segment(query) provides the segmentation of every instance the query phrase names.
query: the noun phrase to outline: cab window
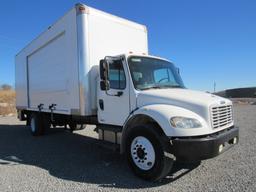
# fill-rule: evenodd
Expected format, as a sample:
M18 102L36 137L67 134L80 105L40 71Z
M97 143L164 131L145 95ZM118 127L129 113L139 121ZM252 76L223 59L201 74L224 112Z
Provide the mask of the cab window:
M109 76L110 88L115 89L125 89L126 85L125 73L123 67L122 61L120 60L114 60L116 61L111 61L109 64Z

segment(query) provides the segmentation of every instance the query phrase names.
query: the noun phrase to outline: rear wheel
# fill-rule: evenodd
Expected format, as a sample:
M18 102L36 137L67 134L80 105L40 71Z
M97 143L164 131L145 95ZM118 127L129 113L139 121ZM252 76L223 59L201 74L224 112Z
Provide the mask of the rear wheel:
M126 146L126 151L128 162L131 168L137 176L147 180L154 181L159 180L165 177L170 171L173 165L175 158L170 152L170 148L167 140L154 129L153 125L141 125L133 128L130 132L127 139Z
M42 115L38 113L32 113L30 116L30 130L33 136L39 136L44 134L44 127L42 117Z

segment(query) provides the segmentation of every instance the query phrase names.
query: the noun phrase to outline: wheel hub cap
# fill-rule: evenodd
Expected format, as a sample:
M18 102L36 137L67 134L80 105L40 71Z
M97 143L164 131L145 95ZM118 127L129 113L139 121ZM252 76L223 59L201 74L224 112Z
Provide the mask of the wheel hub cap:
M151 169L154 165L155 161L155 152L154 148L152 144L147 138L142 136L137 136L139 137L134 138L131 144L131 154L133 161L137 167L138 167L143 170L147 170Z
M143 149L142 148L138 148L137 151L137 155L139 159L144 159L145 155L145 153Z

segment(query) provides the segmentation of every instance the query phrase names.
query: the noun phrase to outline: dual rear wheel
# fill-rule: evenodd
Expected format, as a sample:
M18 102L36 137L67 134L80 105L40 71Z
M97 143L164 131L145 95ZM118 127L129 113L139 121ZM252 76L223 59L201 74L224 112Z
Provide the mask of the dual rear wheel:
M29 121L27 123L30 127L31 134L34 136L39 136L44 134L46 130L50 128L51 124L50 122L50 118L45 114L37 113L32 113L30 116Z
M31 134L34 136L39 136L44 134L46 130L50 128L52 123L55 127L56 125L56 124L51 122L51 120L49 114L43 113L35 113L35 112L30 114L28 119L27 121L27 125L31 126L30 127ZM71 131L84 129L85 127L85 125L81 124L73 123L75 122L70 121L68 124Z

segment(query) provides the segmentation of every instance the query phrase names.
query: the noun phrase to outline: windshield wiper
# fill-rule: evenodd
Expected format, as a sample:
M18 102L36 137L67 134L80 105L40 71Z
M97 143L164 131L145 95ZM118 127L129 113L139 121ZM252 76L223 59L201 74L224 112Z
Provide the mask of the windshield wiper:
M182 86L178 85L170 85L167 87L174 88L182 88Z
M154 89L169 88L184 88L182 86L178 85L154 85L152 86L146 87L139 89L142 90Z
M163 86L159 86L155 85L153 86L146 87L139 89L142 90L155 89L161 89L162 87Z

